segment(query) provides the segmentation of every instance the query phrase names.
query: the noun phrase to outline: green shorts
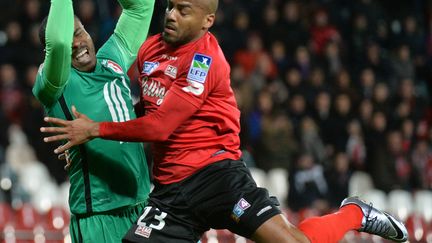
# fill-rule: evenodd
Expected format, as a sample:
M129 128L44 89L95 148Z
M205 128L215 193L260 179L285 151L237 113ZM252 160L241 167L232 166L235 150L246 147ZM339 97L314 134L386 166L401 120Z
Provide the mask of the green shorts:
M99 213L84 217L77 216L72 214L70 222L70 234L72 243L120 243L122 239L129 229L137 220L141 214L145 206L145 202L135 206L109 211L110 212Z

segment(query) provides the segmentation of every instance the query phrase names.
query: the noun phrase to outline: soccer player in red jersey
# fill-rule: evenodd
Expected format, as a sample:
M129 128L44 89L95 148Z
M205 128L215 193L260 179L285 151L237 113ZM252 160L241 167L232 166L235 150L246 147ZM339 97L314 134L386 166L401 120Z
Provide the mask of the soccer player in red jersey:
M168 0L163 33L150 38L141 46L138 56L138 67L140 72L141 98L137 107L144 108L145 114L140 118L124 122L96 122L72 108L76 120L68 121L49 117L44 119L61 127L41 127L42 132L59 133L50 137L46 137L45 141L67 140L66 144L56 149L55 153L61 153L73 146L98 138L125 141L139 141L152 142L154 161L154 189L150 195L148 204L143 213L124 238L122 242L197 242L208 228L226 229L258 242L338 242L348 230L357 230L379 235L385 238L401 242L407 240L407 232L402 223L356 198L348 198L343 201L340 210L333 214L308 219L300 223L298 228L289 223L278 208L277 199L269 196L266 189L257 187L241 158L239 135L239 113L230 83L230 68L215 38L208 30L214 22L218 0Z

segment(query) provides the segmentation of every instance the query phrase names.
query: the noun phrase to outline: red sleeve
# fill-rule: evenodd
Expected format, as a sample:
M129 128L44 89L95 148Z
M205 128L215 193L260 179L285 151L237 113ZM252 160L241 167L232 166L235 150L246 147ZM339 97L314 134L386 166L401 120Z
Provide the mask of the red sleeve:
M123 122L101 122L99 129L99 133L101 138L113 140L137 142L148 142L163 141L167 140L174 130L177 128L186 120L196 112L198 108L175 93L173 92L168 92L162 105L156 110L151 113L140 118Z

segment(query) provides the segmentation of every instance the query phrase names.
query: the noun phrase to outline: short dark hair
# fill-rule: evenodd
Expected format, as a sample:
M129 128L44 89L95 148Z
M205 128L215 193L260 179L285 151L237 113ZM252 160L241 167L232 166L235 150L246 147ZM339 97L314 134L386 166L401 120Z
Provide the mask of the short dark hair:
M48 17L47 15L42 21L39 28L39 38L40 42L45 49L46 43L45 37L46 33L46 28Z

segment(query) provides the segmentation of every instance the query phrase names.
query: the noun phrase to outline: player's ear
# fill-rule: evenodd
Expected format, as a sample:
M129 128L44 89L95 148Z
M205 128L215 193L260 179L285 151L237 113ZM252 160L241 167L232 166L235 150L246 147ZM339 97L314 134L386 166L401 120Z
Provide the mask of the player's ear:
M215 14L213 13L211 14L207 14L204 19L203 22L204 20L203 27L204 29L208 29L213 25L215 18Z

